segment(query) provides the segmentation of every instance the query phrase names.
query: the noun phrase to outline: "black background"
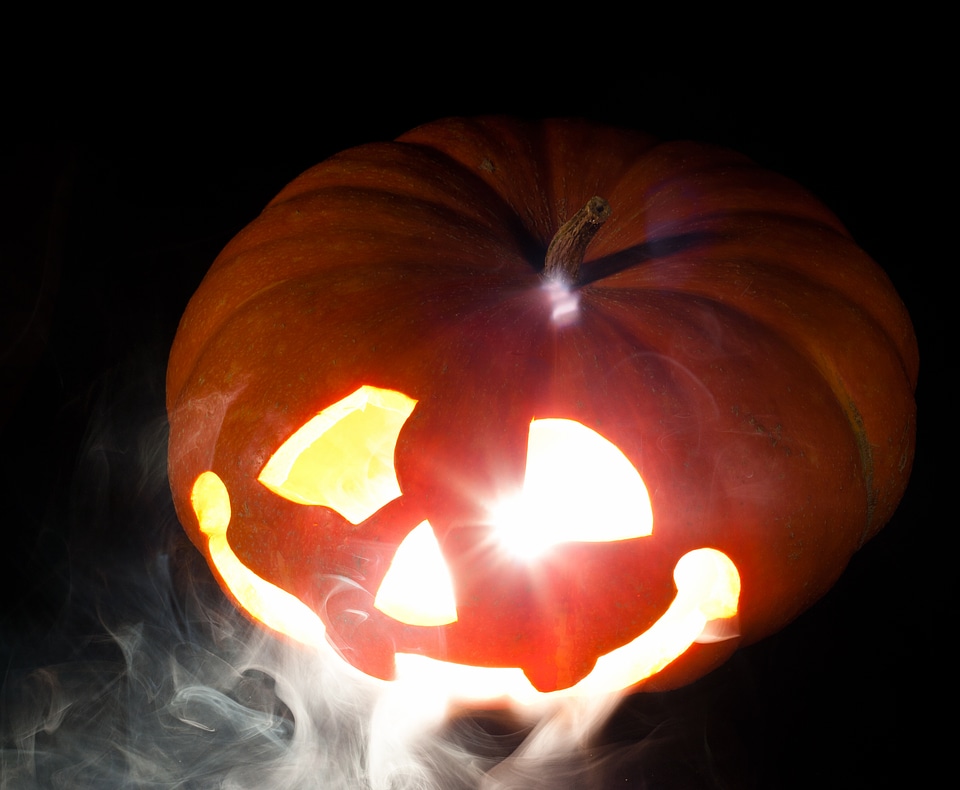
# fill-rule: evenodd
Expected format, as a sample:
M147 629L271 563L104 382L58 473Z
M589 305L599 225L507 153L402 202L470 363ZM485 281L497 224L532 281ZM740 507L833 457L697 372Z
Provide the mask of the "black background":
M693 787L922 787L947 755L940 715L953 716L948 654L955 589L947 533L957 519L938 510L937 457L948 433L937 422L945 371L944 317L936 268L948 255L938 246L941 166L935 93L922 63L907 67L887 52L797 66L758 60L736 68L712 61L694 69L651 69L639 57L617 66L604 62L562 70L543 62L490 75L447 59L410 65L398 51L365 77L354 61L265 62L239 75L226 62L178 79L159 69L125 80L121 61L73 76L65 67L52 94L23 95L44 106L45 137L28 132L3 149L0 428L4 513L2 659L8 686L32 668L110 654L103 622L144 615L124 591L157 552L190 552L179 535L165 483L164 361L184 306L218 251L295 175L338 150L368 141L388 139L436 117L456 114L577 115L642 129L666 138L695 138L728 145L801 182L833 209L868 253L888 272L913 317L921 349L917 456L909 489L893 521L857 555L830 594L781 633L741 652L715 674L684 690L629 699L597 739L598 746L639 743L657 726L674 734L669 750L648 751L642 769L627 759L610 786Z

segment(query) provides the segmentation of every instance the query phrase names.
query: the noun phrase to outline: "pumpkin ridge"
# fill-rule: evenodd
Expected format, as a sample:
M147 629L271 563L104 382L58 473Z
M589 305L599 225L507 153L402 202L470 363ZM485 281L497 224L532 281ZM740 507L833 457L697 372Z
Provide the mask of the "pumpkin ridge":
M762 315L748 310L746 304L736 304L721 300L701 288L677 289L668 290L652 282L649 286L627 284L617 288L608 287L594 292L612 301L618 301L616 291L648 291L659 296L673 296L679 304L693 296L710 304L715 313L747 318L791 348L810 365L811 371L827 383L839 408L846 417L860 456L860 467L866 494L865 519L859 545L863 545L873 533L881 491L877 483L873 447L864 418L844 382L844 363L834 354L826 354L816 335L810 336L810 326L799 325L786 332L776 321L777 315ZM862 312L862 306L845 295L830 290L820 282L804 274L798 275L822 291L844 300L849 306L859 312L858 324L871 326L877 338L876 348L895 348L896 344L882 325L876 322L872 314ZM905 390L909 389L908 373L901 357L896 354L899 370L903 373ZM776 266L770 263L761 268L768 271ZM878 440L877 447L884 443ZM898 471L903 474L903 466Z
M514 207L503 193L466 163L454 157L445 151L425 143L402 141L403 145L422 150L442 159L466 175L475 180L478 186L483 188L486 194L497 203L508 222L509 231L513 238L518 249L523 250L532 264L537 260L536 270L540 270L550 237L536 232L524 222L521 211ZM479 162L476 168L478 170L484 168L484 162Z

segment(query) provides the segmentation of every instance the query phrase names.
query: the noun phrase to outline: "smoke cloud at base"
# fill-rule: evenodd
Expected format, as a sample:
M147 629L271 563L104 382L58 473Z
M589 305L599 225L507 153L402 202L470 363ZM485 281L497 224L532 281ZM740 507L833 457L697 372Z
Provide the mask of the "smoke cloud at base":
M4 674L0 686L0 790L151 788L384 790L590 790L621 786L691 789L723 786L703 747L713 741L699 720L700 701L689 712L662 705L671 695L574 701L534 710L477 711L457 707L428 688L376 683L350 670L330 652L311 651L278 638L253 625L225 598L198 551L190 544L173 511L166 474L166 422L163 411L163 345L102 374L87 398L85 432L59 481L49 458L21 458L22 463L46 473L29 479L49 496L22 561L20 609L11 609L1 624ZM34 492L22 489L17 495L31 503Z
M184 634L145 625L131 626L113 635L123 658L52 666L33 671L5 690L4 711L3 788L317 788L387 790L501 790L527 788L604 788L643 780L645 754L653 758L649 768L664 769L656 750L674 739L664 730L636 743L590 747L591 724L602 723L606 710L586 712L587 721L576 721L584 712L557 708L532 721L512 712L465 713L446 721L422 721L422 712L403 706L392 694L377 694L341 676L319 656L306 656L298 649L254 632L247 624L221 620L214 635L209 628L183 642ZM692 784L687 781L649 785L660 787L712 787L712 783ZM684 771L684 762L677 760L670 771Z
M507 712L478 714L467 711L444 721L445 709L437 704L419 705L427 692L369 684L365 679L346 675L328 657L273 638L249 624L205 583L197 583L177 612L168 610L165 617L117 627L88 643L88 650L104 656L47 666L7 678L3 702L2 788L115 788L128 787L319 788L387 790L497 788L605 787L595 754L584 748L595 720L604 720L609 703L596 710L566 707L528 716ZM189 558L167 555L156 559L145 586L152 592L179 576L173 564ZM212 596L213 606L200 600Z
M70 522L49 575L37 580L59 604L53 621L9 645L0 716L0 789L17 790L40 788L322 788L330 790L506 790L510 788L604 788L620 774L642 784L643 739L600 745L596 737L618 702L614 699L579 701L539 710L479 711L459 709L427 689L374 682L348 669L331 651L311 651L261 630L243 617L221 593L201 556L188 541L172 511L165 474L166 424L159 411L161 387L157 366L139 360L103 378L63 510L51 510Z

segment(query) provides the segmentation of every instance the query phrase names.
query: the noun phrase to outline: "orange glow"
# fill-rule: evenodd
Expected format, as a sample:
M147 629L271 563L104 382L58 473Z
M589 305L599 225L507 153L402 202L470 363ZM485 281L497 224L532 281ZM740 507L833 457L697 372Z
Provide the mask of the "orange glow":
M740 579L735 565L724 553L703 547L683 555L675 569L674 576L678 591L670 607L652 627L629 643L599 658L593 670L574 686L548 693L536 691L519 668L492 668L457 665L418 655L398 653L396 657L398 680L411 683L426 682L435 687L444 687L452 697L465 701L509 698L521 704L532 704L545 699L566 696L597 695L612 693L628 688L658 672L684 653L700 636L711 622L719 618L731 618L737 614L740 590Z
M210 470L201 474L195 482L191 494L191 503L202 532L207 538L211 561L232 595L250 615L270 628L305 644L315 646L325 645L325 628L318 616L296 597L266 581L250 570L242 563L230 547L226 535L231 516L231 505L228 492L220 477Z
M396 620L410 625L435 626L448 624L457 621L456 605L450 573L443 558L433 530L428 521L423 521L409 533L399 547L376 595L375 608Z
M608 542L648 536L652 533L653 519L649 496L642 478L626 456L612 443L590 428L570 419L538 419L532 421L529 429L525 476L521 492L493 508L492 521L499 540L511 553L531 559L561 542Z
M401 429L417 402L400 392L364 385L347 397L326 408L306 423L281 445L263 468L258 479L273 492L293 502L330 507L354 524L359 524L401 493L394 468L394 450Z
M615 445L584 425L567 419L538 419L530 423L526 472L520 494L494 510L494 528L506 547L531 558L559 542L623 541L652 534L652 513L647 489L637 470ZM398 679L413 683L427 683L462 701L510 698L523 705L558 696L607 694L629 688L664 669L694 643L734 635L741 581L735 564L718 549L700 548L681 557L673 571L677 594L668 609L653 626L630 642L598 658L594 669L573 687L545 693L536 690L518 667L492 668L457 665L420 655L396 654ZM398 434L417 402L399 392L363 387L317 415L286 441L265 466L259 480L292 501L330 506L356 524L401 494L392 463ZM322 619L296 597L256 575L243 564L230 547L226 534L231 518L231 498L222 480L210 470L196 478L190 501L208 545L210 560L229 592L250 615L268 627L312 647L328 648ZM442 626L458 621L452 581L431 525L424 519L401 543L378 591L374 606L398 622L419 626Z

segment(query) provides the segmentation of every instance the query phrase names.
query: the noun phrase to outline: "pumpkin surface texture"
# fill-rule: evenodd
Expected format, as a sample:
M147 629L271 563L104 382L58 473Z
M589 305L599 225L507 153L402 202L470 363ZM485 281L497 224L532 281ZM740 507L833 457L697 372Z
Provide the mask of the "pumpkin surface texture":
M910 319L884 272L857 246L834 215L800 186L727 149L690 142L661 142L642 134L575 120L443 119L389 142L364 145L336 155L293 180L220 254L185 311L170 357L167 382L170 481L179 519L228 594L252 618L305 644L326 641L352 666L383 681L419 669L447 678L461 697L534 699L541 695L673 688L703 676L737 649L782 627L828 591L855 551L888 521L904 492L913 459L918 355Z

